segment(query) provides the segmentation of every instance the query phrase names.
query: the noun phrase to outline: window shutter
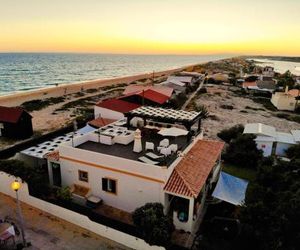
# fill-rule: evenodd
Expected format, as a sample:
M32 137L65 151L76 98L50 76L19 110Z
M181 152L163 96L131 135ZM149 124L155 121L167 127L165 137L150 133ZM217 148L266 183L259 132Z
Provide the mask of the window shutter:
M112 191L111 190L112 193L116 193L116 181L112 180L111 179L111 183Z
M108 180L106 178L102 178L102 189L103 191L107 191L107 187L108 183L107 184Z

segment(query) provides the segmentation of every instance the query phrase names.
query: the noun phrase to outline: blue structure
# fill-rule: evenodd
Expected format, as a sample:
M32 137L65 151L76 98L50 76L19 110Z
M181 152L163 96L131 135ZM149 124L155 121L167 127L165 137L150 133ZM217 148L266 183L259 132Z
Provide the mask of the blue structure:
M232 204L237 205L242 205L244 201L245 197L246 190L248 185L248 181L233 176L221 171L219 179L215 189L212 195L214 197Z

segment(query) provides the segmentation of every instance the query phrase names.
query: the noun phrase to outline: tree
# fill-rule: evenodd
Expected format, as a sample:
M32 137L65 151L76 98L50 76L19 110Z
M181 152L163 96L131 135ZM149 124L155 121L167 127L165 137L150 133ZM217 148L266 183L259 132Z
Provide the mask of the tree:
M20 178L28 184L29 190L32 193L39 194L37 195L43 194L47 194L49 191L47 172L47 168L39 167L34 167L26 164L22 161L18 160L1 160L0 163L0 171L2 171L14 176Z
M295 144L297 145L294 145L290 147L286 150L286 153L287 157L293 160L295 160L300 159L300 144Z
M289 250L298 249L300 242L300 235L299 231L300 225L300 184L299 163L292 162L288 163L279 162L278 166L263 166L258 169L258 173L256 178L253 182L249 184L246 195L245 204L241 210L240 219L243 224L243 228L240 240L243 249L268 249Z
M295 85L295 81L290 71L289 70L287 71L283 74L278 77L278 86L282 86L284 87L288 86L289 87L293 87Z
M238 124L228 129L225 129L218 133L217 136L221 139L225 141L227 143L229 143L232 139L236 139L237 137L243 133L244 127L242 124Z
M223 159L229 163L236 165L240 167L251 168L257 168L259 164L263 157L262 151L257 149L256 144L254 140L256 136L250 135L238 135L237 138L231 140L227 149L226 150L225 154L223 155Z
M171 235L174 229L173 223L171 218L163 214L163 208L162 204L158 203L148 203L143 206L135 210L132 216L134 223L142 234L146 242L152 245L164 246L165 247L169 246L171 238Z

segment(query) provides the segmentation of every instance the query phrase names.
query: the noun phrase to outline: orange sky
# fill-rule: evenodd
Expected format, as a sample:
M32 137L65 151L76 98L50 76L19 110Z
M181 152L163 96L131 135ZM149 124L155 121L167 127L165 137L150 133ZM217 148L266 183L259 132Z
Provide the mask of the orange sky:
M247 0L152 0L112 0L108 1L92 0L0 0L1 4L0 13L0 52L89 52L112 53L165 54L197 54L228 53L241 54L300 55L300 17L299 13L300 5L300 0L266 0L262 1L252 0L250 5Z

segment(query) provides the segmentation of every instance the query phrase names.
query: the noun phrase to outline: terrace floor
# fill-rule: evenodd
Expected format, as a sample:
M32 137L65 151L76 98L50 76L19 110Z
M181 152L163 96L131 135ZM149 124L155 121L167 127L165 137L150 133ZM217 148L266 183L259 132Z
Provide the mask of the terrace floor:
M142 134L142 144L143 150L139 153L133 152L133 148L134 142L129 143L128 145L124 145L116 143L112 145L107 145L89 141L79 145L76 147L81 149L100 153L137 161L139 157L143 156L147 153L145 150L145 143L150 142L154 143L155 147L154 153L159 154L156 150L157 146L158 146L160 141L165 138L169 138L170 144L178 144L178 150L182 151L186 148L188 144L186 136L170 137L165 137L158 134L152 131L153 132ZM174 154L165 158L159 165L169 166L177 158L176 154Z

